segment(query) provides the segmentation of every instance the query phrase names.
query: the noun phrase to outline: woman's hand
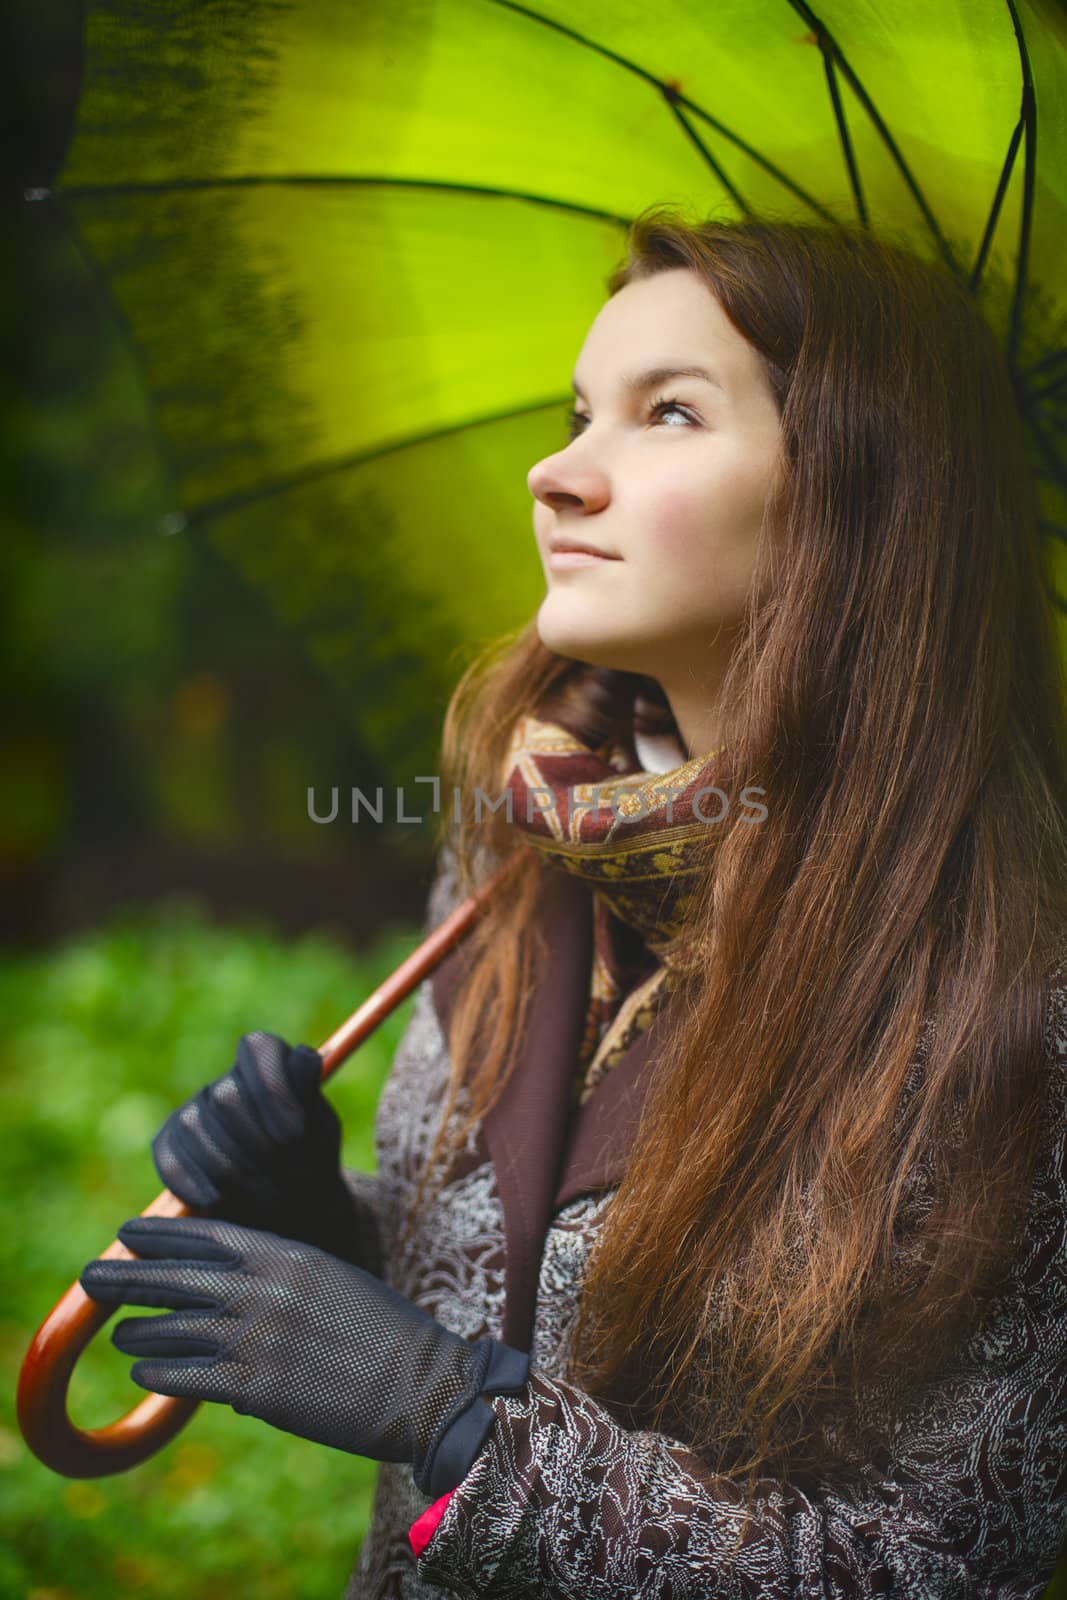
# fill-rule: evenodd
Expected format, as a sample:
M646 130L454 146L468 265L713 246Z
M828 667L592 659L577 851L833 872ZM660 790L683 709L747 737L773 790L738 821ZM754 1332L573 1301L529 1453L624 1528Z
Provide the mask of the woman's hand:
M349 1191L340 1169L341 1124L321 1089L322 1057L308 1045L291 1046L277 1035L259 1031L241 1036L231 1071L206 1086L168 1117L153 1141L152 1152L157 1172L170 1190L195 1210L313 1244L378 1274L381 1270L380 1242L373 1212Z
M479 1395L519 1390L527 1380L529 1357L489 1337L470 1344L368 1272L305 1244L213 1219L139 1217L125 1223L117 1236L140 1260L99 1259L87 1265L79 1279L86 1293L100 1302L177 1308L174 1315L124 1319L113 1331L112 1342L123 1352L140 1358L130 1370L133 1381L156 1393L220 1402L293 1434L375 1460L410 1463L421 1491L436 1498L460 1482L470 1469L496 1417Z

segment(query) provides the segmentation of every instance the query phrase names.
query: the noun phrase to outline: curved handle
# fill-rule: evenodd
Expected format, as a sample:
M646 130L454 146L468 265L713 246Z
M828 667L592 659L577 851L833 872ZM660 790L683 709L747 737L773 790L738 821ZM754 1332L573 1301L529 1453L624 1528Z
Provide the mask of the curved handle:
M170 1441L192 1416L200 1401L150 1394L117 1422L88 1432L74 1425L67 1412L67 1389L78 1357L116 1309L93 1300L76 1280L40 1325L23 1362L18 1387L17 1406L20 1429L33 1454L54 1471L71 1478L93 1478L122 1472L142 1463ZM321 1046L323 1082L468 932L502 881L511 874L512 857L485 884L457 907ZM198 1214L165 1188L141 1215L181 1216ZM134 1255L116 1238L101 1257L131 1259Z

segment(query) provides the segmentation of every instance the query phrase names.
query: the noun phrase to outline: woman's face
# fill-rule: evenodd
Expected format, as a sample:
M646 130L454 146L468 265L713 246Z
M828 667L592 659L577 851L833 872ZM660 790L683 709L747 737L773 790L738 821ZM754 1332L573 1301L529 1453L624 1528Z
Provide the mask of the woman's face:
M629 283L605 303L588 332L573 375L576 403L571 442L530 469L528 485L536 500L532 520L548 588L536 618L540 638L551 651L598 665L650 674L664 686L694 689L714 676L715 636L728 637L745 607L781 430L774 396L759 356L728 320L714 296L694 273L681 267ZM553 547L571 541L588 544L601 556L555 554ZM682 375L672 369L700 367L708 376Z

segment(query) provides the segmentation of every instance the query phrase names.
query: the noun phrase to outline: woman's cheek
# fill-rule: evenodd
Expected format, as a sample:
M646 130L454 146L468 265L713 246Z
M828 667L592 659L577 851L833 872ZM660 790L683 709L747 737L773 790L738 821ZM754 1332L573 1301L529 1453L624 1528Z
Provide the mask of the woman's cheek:
M703 496L685 496L676 492L662 507L652 533L649 568L661 579L669 579L667 587L685 599L694 599L693 588L702 589L711 575L721 568L724 557L730 558L729 553L734 541L729 527L723 527L723 518Z
M712 498L708 490L688 489L681 486L671 486L660 493L650 511L648 522L656 553L665 558L686 560L698 557L708 542L709 521L714 515Z
M641 585L650 603L654 595L676 607L678 618L708 612L710 620L720 621L740 613L751 583L763 510L762 488L754 479L743 477L710 489L705 485L690 493L676 487L661 496L643 553Z

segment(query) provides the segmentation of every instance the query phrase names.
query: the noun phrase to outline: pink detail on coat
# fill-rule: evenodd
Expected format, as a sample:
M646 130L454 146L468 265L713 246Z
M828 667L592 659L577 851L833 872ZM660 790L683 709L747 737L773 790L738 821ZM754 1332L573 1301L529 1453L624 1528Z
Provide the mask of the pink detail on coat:
M408 1535L414 1554L418 1558L430 1540L454 1491L450 1490L427 1508L410 1527Z

